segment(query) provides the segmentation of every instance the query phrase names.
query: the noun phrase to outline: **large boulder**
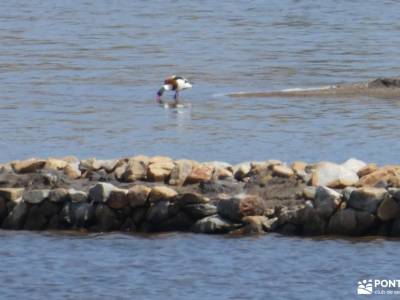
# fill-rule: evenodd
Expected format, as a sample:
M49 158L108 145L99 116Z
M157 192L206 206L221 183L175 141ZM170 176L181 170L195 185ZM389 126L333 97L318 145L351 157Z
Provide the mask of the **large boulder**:
M316 210L316 211L322 218L326 219L330 217L336 210L340 205L342 199L342 195L334 190L329 188L320 186L321 187L317 187L314 200L314 206Z
M246 177L250 175L249 174L252 168L252 166L251 162L244 162L233 166L233 174L236 180L242 180Z
M264 202L260 197L252 195L242 194L238 195L228 199L221 199L218 203L218 214L234 222L241 222L242 218L246 216L251 216L264 215L265 211L265 206Z
M274 218L270 219L265 216L247 216L242 219L242 223L245 225L241 228L241 232L245 234L261 234L265 232L271 232L275 230L277 226L278 222L277 223L277 218Z
M22 197L23 191L24 193L24 188L0 188L0 196L4 198L5 200L15 202Z
M177 197L177 202L181 204L181 205L198 204L202 204L207 203L210 201L209 198L208 198L201 194L194 192L187 192L189 193L184 193L178 196Z
M391 197L388 196L383 199L378 208L377 213L378 218L383 221L387 221L400 217L400 205Z
M379 205L382 201L388 194L386 190L381 188L363 187L365 188L360 188L355 190L351 192L350 197L347 203L348 207L352 208L359 211L364 211L375 214Z
M302 234L308 236L312 236L325 235L326 231L327 222L325 216L315 209L311 207L305 206L304 208L299 210L297 214L299 222L302 226Z
M48 196L49 201L56 203L60 203L70 200L68 190L63 188L57 188L49 191L49 198Z
M142 185L135 185L129 189L127 195L127 199L131 207L135 208L136 207L144 206L147 202L152 189L149 187Z
M173 169L171 170L169 184L171 185L178 186L182 186L185 182L188 176L191 174L192 170L192 162L188 160L177 160Z
M400 187L400 168L397 166L387 166L379 169L361 178L358 184L360 186L383 187L389 186L394 187Z
M60 159L54 158L48 158L44 166L45 169L57 170L61 170L65 168L66 167L68 163L65 161Z
M343 166L334 163L328 162L319 162L315 167L313 171L311 181L313 186L326 186L332 188L344 187L354 185L358 182L359 178L355 172L350 170Z
M357 173L362 169L368 165L364 162L360 160L358 160L354 158L350 158L345 162L340 165L344 167L346 167L345 168L354 172L355 173Z
M214 215L216 214L218 210L216 206L212 204L208 203L198 203L196 204L191 204L183 206L182 208L188 215L194 219L199 219L204 218L208 216Z
M12 229L16 230L22 228L24 224L29 211L29 209L28 204L22 201L16 205L6 218L1 226L5 229Z
M94 202L105 203L108 199L111 192L112 191L117 189L115 186L109 183L101 182L100 182L90 188L89 193L89 199Z
M33 173L43 168L46 162L45 160L33 158L31 159L20 161L14 161L10 163L12 167L16 173Z
M137 180L145 180L147 176L147 169L149 161L148 157L144 156L137 156L130 159L129 159L125 172L122 176L122 180L129 182L133 182Z
M167 201L175 199L178 194L174 189L164 186L155 186L151 191L149 197L149 202L153 203L161 201Z
M194 184L211 180L213 174L214 168L213 166L203 164L199 164L192 167L192 171L191 172L186 179L185 183L192 184Z
M115 189L111 191L107 201L107 205L112 208L115 209L121 209L127 206L128 204L128 198L127 196L128 190L122 189Z
M175 204L172 203L168 201L160 201L151 205L147 212L146 219L146 221L155 225L158 225L176 215L179 211L179 207Z
M210 234L214 233L226 233L233 230L237 228L238 226L225 219L218 215L214 215L198 220L192 227L193 232Z
M46 189L37 189L33 190L25 190L22 197L25 202L33 204L38 204L49 198L49 196L50 190Z
M147 174L147 178L151 181L159 181L163 182L164 181L170 176L171 172L175 165L172 161L170 162L163 162L151 163L148 167Z
M96 205L94 215L94 219L95 225L93 229L97 230L98 231L110 231L119 229L121 222L117 217L117 215L114 210L107 206L107 205L101 203Z
M79 168L79 163L68 163L63 170L64 170L64 174L70 179L74 180L80 178L82 174L80 169Z
M294 173L293 169L285 165L273 165L272 170L272 174L275 176L281 177L288 178L294 175Z
M354 235L357 231L357 221L355 211L354 211L350 209L346 209L344 210L340 210L335 213L330 219L328 227L328 231L330 234L343 235Z

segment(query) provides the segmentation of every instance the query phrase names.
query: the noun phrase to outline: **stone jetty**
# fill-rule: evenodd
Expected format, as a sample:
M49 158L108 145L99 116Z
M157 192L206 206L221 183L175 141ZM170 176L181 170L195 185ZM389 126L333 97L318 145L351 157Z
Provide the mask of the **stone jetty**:
M234 165L220 161L200 162L185 159L177 160L162 156L149 157L141 155L122 159L102 160L93 158L82 160L72 157L40 159L35 158L0 164L0 224L2 229L13 230L73 230L103 232L111 231L144 232L182 231L211 234L224 233L233 235L258 234L273 232L290 235L314 236L327 235L362 236L367 235L400 236L400 165L380 166L355 159L350 159L340 164L329 162L308 163L299 161L289 164L276 160L245 162Z

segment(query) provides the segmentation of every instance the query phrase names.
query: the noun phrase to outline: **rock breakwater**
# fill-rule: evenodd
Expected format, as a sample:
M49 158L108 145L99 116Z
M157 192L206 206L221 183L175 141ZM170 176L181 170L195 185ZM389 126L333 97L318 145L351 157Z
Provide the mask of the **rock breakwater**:
M149 157L141 155L127 158L108 160L90 159L80 160L74 157L39 159L34 158L0 165L0 224L2 229L21 230L66 230L151 232L170 231L187 231L203 233L256 234L268 232L296 235L343 235L358 236L367 235L400 236L400 165L379 166L352 158L341 164L330 162L307 163L299 161L289 164L276 160L243 163L232 165L225 162L198 162L190 160L175 160L163 156Z

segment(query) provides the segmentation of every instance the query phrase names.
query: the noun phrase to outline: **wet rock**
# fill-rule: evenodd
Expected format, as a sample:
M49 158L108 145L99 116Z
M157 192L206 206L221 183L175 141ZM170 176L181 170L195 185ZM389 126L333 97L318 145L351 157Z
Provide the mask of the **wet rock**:
M215 205L207 203L200 203L198 204L191 204L183 206L183 210L191 217L197 220L205 217L217 214L217 208Z
M342 190L342 194L344 201L348 202L350 198L351 194L354 190L358 190L357 189L356 187L346 187L346 188Z
M14 161L10 163L12 167L16 173L33 173L43 168L46 162L45 160L33 158L31 159L20 161Z
M35 205L31 207L27 216L27 218L23 228L26 230L44 230L47 224L47 220L43 213L42 212L39 205Z
M326 228L327 224L326 219L324 219L316 209L306 206L298 212L299 219L301 224L302 224L302 234L308 236L313 236L324 235L326 231Z
M2 228L7 229L12 229L16 230L22 228L24 224L29 211L29 209L28 204L24 202L19 202L13 209L9 214L4 221L2 225Z
M272 168L273 175L276 176L283 177L287 178L292 176L294 175L294 171L291 168L284 165L274 165Z
M202 204L207 203L210 201L209 198L206 197L201 194L193 192L189 193L185 193L177 197L177 202L182 205L197 204Z
M131 188L128 191L127 195L127 199L131 207L135 208L136 207L143 206L146 204L152 189L149 187L142 185L136 185Z
M188 231L194 223L192 219L185 214L184 212L180 211L178 211L175 215L159 224L153 224L152 228L156 231Z
M244 216L252 216L263 215L265 211L265 205L263 201L260 197L251 195L241 194L226 200L220 200L217 206L219 215L230 220L234 222L240 222Z
M137 225L141 224L144 220L147 213L147 207L143 206L141 207L135 207L134 211L133 209L132 218L133 222Z
M120 189L116 189L111 191L107 201L108 206L114 209L121 209L127 206L128 204L128 200L127 196L128 190Z
M363 161L352 158L350 158L345 162L340 165L344 167L346 167L345 168L354 172L355 173L357 173L362 169L368 165L364 162Z
M82 174L79 168L79 164L77 163L69 163L65 166L64 170L64 174L70 179L74 180L80 178Z
M86 228L91 225L94 221L95 215L95 208L90 204L86 202L79 202L77 203L71 203L71 210L70 208L71 214L71 218L72 224L74 228Z
M288 222L289 223L285 223L281 226L277 228L276 232L277 232L283 235L299 235L301 232L301 226L300 226L297 224L292 223Z
M384 198L380 204L377 211L377 215L381 221L387 221L400 217L400 205L391 197L384 197Z
M168 201L160 201L158 202L153 204L148 210L146 217L146 221L153 224L157 225L171 218L177 214L179 210L178 206Z
M133 232L137 230L137 228L134 222L131 218L127 218L123 223L121 226L120 230L126 232Z
M375 215L372 214L364 211L355 211L355 214L357 223L357 227L355 231L356 235L362 235L371 232L371 228L375 226L376 224L376 219Z
M117 217L116 213L110 208L106 205L101 203L96 205L95 210L95 224L94 229L97 231L102 231L106 232L109 231L116 230L120 227L121 223Z
M238 180L242 180L246 177L250 175L249 174L252 168L252 166L250 162L246 162L238 164L234 166L233 165L233 170L234 178Z
M356 173L340 165L335 164L330 162L321 162L316 165L314 170L312 174L312 186L326 186L331 188L351 186L357 183L359 179Z
M375 171L361 178L358 184L360 186L384 187L388 186L393 187L400 187L400 170L398 167L390 166L386 166Z
M172 170L175 166L173 162L160 162L156 163L153 163L149 165L147 173L147 178L151 181L160 181L164 182L170 175Z
M37 204L40 203L49 197L49 195L50 191L46 189L38 189L36 190L25 190L22 197L25 202L33 204Z
M322 186L318 187L317 188L314 200L314 206L316 210L316 211L322 218L326 219L330 217L336 210L339 206L341 202L342 199L342 195L334 190L326 187L320 187Z
M8 208L6 202L7 202L1 195L0 197L0 225L2 224L3 220L7 217L8 213Z
M390 235L396 237L400 237L400 218L398 218L394 220L390 229Z
M48 158L46 161L45 166L44 164L44 169L59 170L60 170L64 169L67 165L68 163L65 161L60 159L54 158Z
M188 176L191 174L192 170L192 165L191 161L187 160L177 160L173 169L171 170L169 184L171 185L178 186L182 186L185 182Z
M212 166L206 165L196 165L192 167L192 171L191 172L186 179L185 183L192 184L194 184L211 180L214 169Z
M364 211L375 214L379 205L387 194L387 192L385 189L366 187L355 190L351 193L350 198L347 204L349 207L359 211Z
M56 203L61 203L66 201L69 200L69 194L67 189L61 188L57 188L49 191L49 198L48 196L49 201Z
M107 202L108 198L112 190L118 189L115 186L109 183L101 182L97 183L97 184L90 188L89 193L89 199L94 202L103 202L103 203Z
M235 229L238 227L229 221L223 218L218 215L213 215L215 216L211 216L198 220L192 227L192 231L199 233L213 234L214 233L226 233Z
M71 202L76 203L83 202L87 202L88 200L88 195L86 192L82 191L78 191L74 189L69 189L68 192L68 196Z
M24 188L0 188L0 196L4 198L5 200L10 201L16 202L16 200L21 198L24 191Z
M278 224L277 220L279 219L275 218L270 219L264 216L247 216L242 219L243 225L244 223L243 232L245 234L260 234L266 232L271 232L275 230Z
M340 210L335 213L331 218L329 222L328 228L328 232L332 234L343 235L353 235L356 233L357 229L357 221L355 213L355 211L348 209L344 209L346 210Z
M357 174L360 178L370 174L378 170L378 168L377 164L373 163L371 163L365 166L357 172Z
M151 191L149 197L149 202L153 203L161 201L167 201L175 199L175 198L178 194L174 189L164 186L155 186Z

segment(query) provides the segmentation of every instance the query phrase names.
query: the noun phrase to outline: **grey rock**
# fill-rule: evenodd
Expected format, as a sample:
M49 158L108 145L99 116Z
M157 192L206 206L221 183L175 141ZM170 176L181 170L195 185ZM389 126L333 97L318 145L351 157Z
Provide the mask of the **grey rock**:
M253 195L240 194L226 200L220 200L217 205L219 215L230 220L234 222L240 222L244 216L257 216L265 214L265 204L261 198Z
M88 196L86 192L82 191L78 191L74 189L69 189L68 192L69 199L74 203L83 202L87 202L88 198Z
M353 191L350 196L348 203L348 207L352 208L359 211L365 211L376 214L378 206L387 195L386 189L364 187L366 188L361 188Z
M340 204L342 196L341 194L332 189L325 187L319 186L316 191L314 202L314 206L317 212L322 218L327 219L334 213Z
M12 229L16 230L22 228L24 224L29 211L29 209L28 204L24 202L20 202L12 210L4 221L2 227L5 229Z
M175 204L173 204L168 201L160 201L155 203L149 208L146 216L146 220L151 223L154 224L159 224L168 219L171 218L178 213L179 209L179 207Z
M23 228L26 230L44 230L48 222L39 205L35 205L31 207L27 216L27 218Z
M217 208L215 205L207 203L202 203L198 204L192 204L183 206L183 210L190 216L195 219L199 219L216 214L217 212Z
M94 202L97 203L106 203L111 192L112 191L116 189L116 188L113 184L102 182L97 183L97 184L90 188L89 193L89 199Z
M33 204L38 204L40 203L49 197L49 195L50 191L46 189L38 189L36 190L25 190L22 197L25 202Z
M69 200L69 197L68 190L63 188L58 188L50 190L49 195L49 201L56 203L62 203Z
M352 235L356 234L357 230L357 221L355 211L354 211L350 209L343 209L345 210L340 210L338 211L330 218L328 228L328 232L332 234L343 235Z
M97 231L105 231L103 232L115 230L119 228L121 224L120 220L117 218L117 214L110 208L107 205L103 204L97 204L95 210L95 225L94 229Z
M383 199L378 208L377 212L377 216L383 221L387 221L400 217L400 206L392 197L388 196Z
M302 234L308 236L316 236L325 234L326 230L327 223L325 219L319 214L317 210L307 206L300 210L299 210L298 214L300 221L300 222L303 226L302 227Z
M205 233L209 234L216 233L226 233L233 230L237 228L234 224L218 215L214 215L199 220L193 225L192 229L194 232L201 233Z

